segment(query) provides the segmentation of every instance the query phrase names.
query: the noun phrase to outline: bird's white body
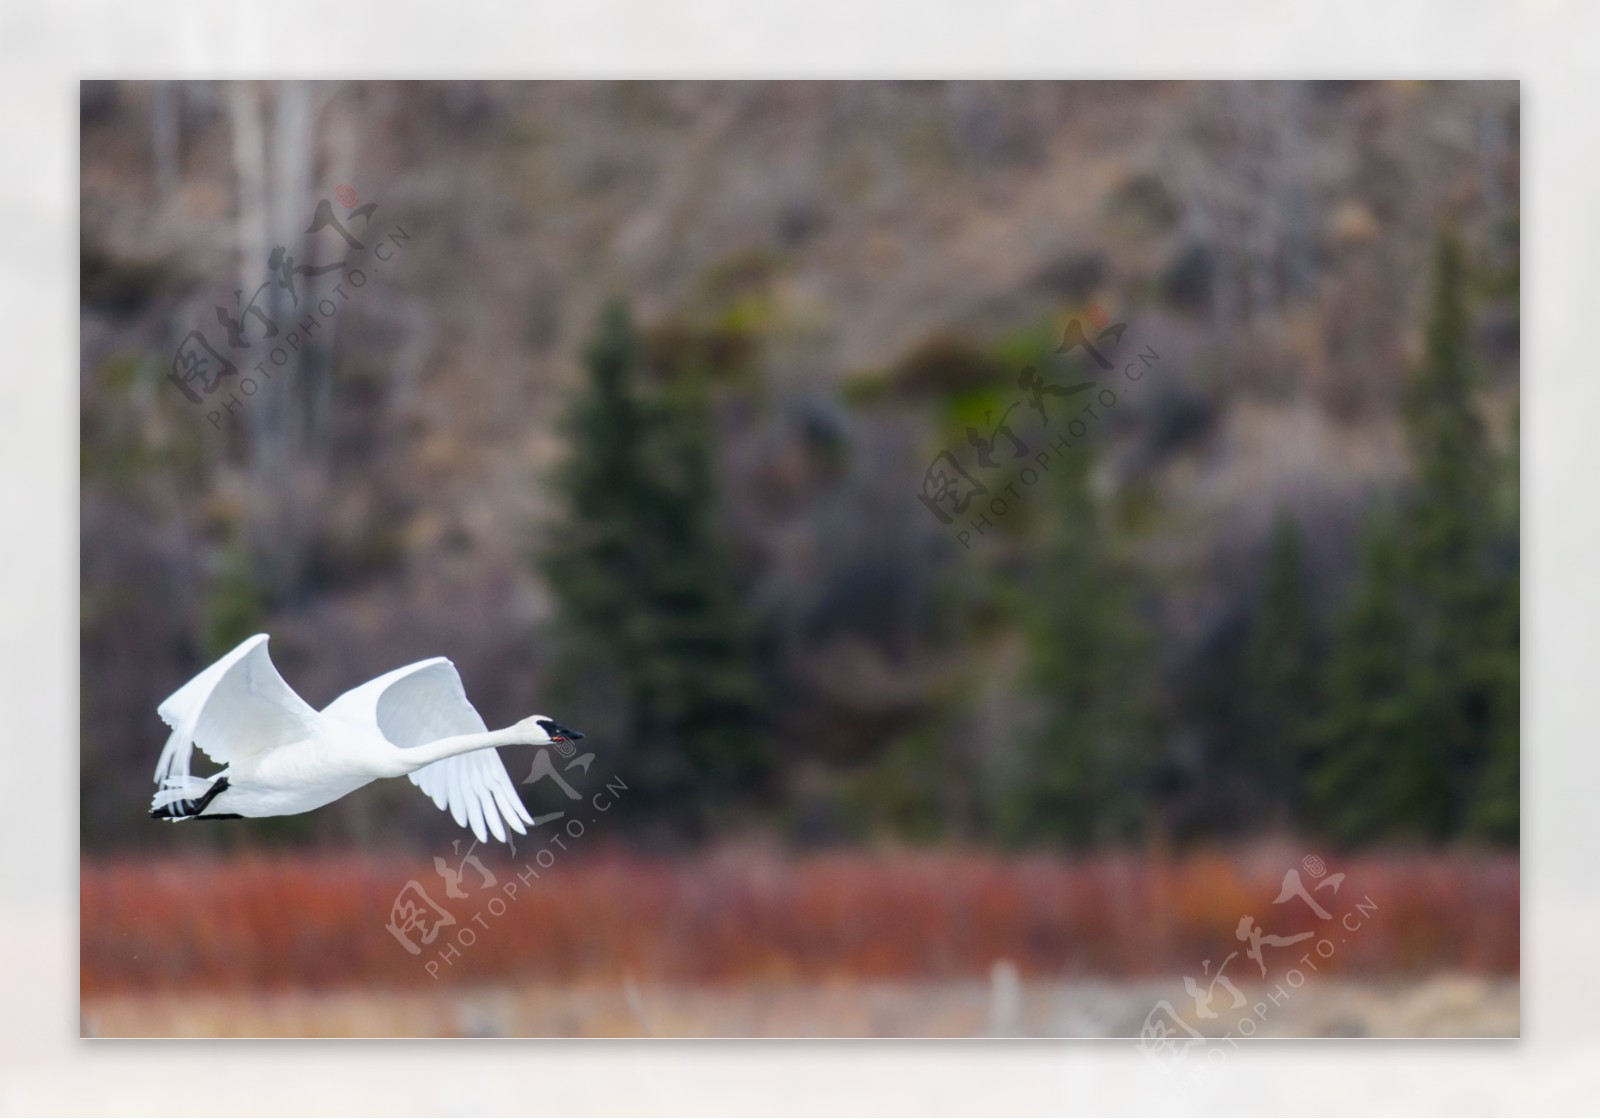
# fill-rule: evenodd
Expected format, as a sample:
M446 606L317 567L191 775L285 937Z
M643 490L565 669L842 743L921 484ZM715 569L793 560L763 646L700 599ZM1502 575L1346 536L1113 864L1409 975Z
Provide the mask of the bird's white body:
M157 790L151 815L171 820L292 815L333 802L376 779L406 776L483 841L489 832L505 842L507 827L522 834L532 822L494 748L507 745L535 745L583 736L539 715L491 733L467 700L454 666L440 657L400 668L348 692L320 713L309 707L280 677L267 654L267 635L253 636L174 693L157 710L173 729L156 769ZM194 745L226 768L210 777L191 777L188 764Z
M264 817L302 813L329 804L381 777L404 776L404 772L377 751L368 749L361 732L353 730L338 737L339 750L328 750L325 739L309 738L244 760L227 767L230 786L217 796L202 814Z

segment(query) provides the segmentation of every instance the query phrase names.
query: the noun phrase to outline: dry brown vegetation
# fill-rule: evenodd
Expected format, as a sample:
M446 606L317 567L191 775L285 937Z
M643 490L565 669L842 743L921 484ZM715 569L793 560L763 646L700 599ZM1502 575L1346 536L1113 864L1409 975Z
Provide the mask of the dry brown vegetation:
M829 854L791 860L729 849L689 859L643 857L618 851L572 852L515 893L498 917L485 908L517 875L521 862L485 860L498 882L484 890L469 873L466 900L450 901L429 863L356 857L253 856L239 859L85 863L82 867L82 992L87 996L180 989L324 989L336 987L616 983L693 985L892 981L951 982L987 977L997 961L1010 961L1024 978L1199 975L1201 962L1242 950L1231 973L1250 967L1234 931L1245 914L1272 933L1294 933L1319 924L1299 902L1273 906L1286 870L1297 866L1301 852L1286 846L1189 855L1175 860L1108 854L1077 860L1038 857L1012 860L962 853ZM1330 859L1330 872L1347 874L1337 894L1318 893L1337 921L1361 902L1367 911L1319 971L1390 977L1458 973L1515 977L1519 966L1519 873L1516 858L1432 853ZM395 895L413 878L459 919L423 956L408 955L385 928ZM424 966L448 934L475 928L473 941L433 979Z

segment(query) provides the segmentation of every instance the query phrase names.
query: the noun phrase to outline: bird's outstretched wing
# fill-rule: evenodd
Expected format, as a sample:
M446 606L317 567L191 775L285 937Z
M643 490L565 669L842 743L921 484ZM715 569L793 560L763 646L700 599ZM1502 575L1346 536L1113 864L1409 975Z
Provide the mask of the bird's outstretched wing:
M377 729L389 741L400 748L410 748L445 737L486 732L487 726L466 697L459 675L450 660L440 657L396 669L343 695L323 711L326 715ZM483 749L435 762L410 773L409 779L462 826L469 826L481 842L492 832L499 841L507 841L506 825L521 835L532 821L495 749Z
M167 698L158 708L159 715L172 730L154 770L158 788L169 783L178 788L188 783L192 748L197 745L210 759L222 766L313 736L319 715L282 680L269 658L266 633L249 638Z

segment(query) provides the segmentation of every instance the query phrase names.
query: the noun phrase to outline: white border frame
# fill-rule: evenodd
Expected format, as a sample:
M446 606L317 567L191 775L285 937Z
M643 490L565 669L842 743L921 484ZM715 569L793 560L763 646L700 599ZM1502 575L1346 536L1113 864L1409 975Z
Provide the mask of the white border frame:
M7 2L0 17L0 208L8 226L0 277L9 369L0 378L0 484L6 533L0 553L0 678L14 775L0 826L11 886L0 894L0 1112L15 1113L415 1113L947 1114L1560 1112L1594 1108L1600 993L1592 960L1600 897L1588 854L1600 845L1600 814L1589 805L1600 771L1590 725L1591 639L1600 587L1584 576L1597 539L1590 420L1600 415L1600 377L1585 344L1597 300L1600 8L1558 0L1525 3L1371 2L1328 6L1138 0L1121 4L820 0L441 5L355 0L240 5L102 0L52 5ZM1524 1040L1520 1042L1266 1042L1231 1054L1225 1070L1198 1085L1160 1077L1129 1042L595 1042L91 1043L77 1040L77 79L87 77L268 76L399 77L1242 77L1518 77L1523 78L1525 311L1524 364Z

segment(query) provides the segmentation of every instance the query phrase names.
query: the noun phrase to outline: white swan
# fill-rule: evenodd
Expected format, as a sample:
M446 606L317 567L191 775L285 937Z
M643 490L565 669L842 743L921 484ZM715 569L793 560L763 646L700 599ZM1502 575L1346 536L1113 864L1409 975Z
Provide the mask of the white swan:
M486 831L507 842L506 826L523 835L532 822L493 746L559 743L584 737L543 716L532 716L507 729L491 733L467 699L454 665L442 656L397 669L343 694L320 713L310 707L282 680L267 654L268 635L259 634L245 641L162 702L157 712L173 730L157 763L151 817L170 820L264 817L302 813L327 804L379 778L406 776L484 842ZM190 776L191 750L196 745L224 770L209 777Z

